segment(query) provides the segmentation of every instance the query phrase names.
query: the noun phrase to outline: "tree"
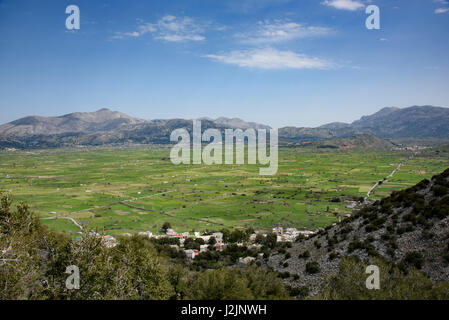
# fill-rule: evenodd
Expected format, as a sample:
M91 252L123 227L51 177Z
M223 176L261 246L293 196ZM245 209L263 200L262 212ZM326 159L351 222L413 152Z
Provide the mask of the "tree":
M307 262L306 265L306 272L310 274L315 274L320 272L320 268L318 263L313 261L311 262Z
M164 224L163 224L161 229L165 232L169 229L171 229L171 224L168 222L164 222Z
M12 202L7 196L3 196L0 201L0 299L149 299L153 300L180 299L271 299L288 297L281 281L272 272L258 268L249 270L231 269L207 270L200 272L187 272L182 263L174 264L165 256L166 250L158 250L169 243L162 244L136 235L132 237L119 237L117 246L110 248L105 246L102 237L85 227L79 240L73 240L60 233L48 229L42 225L25 204L19 204L13 209ZM215 267L222 255L214 250L202 254L194 264L198 269ZM75 290L66 288L66 280L69 275L65 273L67 267L75 265L79 271L80 288ZM254 255L255 252L233 244L224 255L230 260L243 256ZM185 242L187 246L198 247L204 240L188 238ZM172 259L179 258L172 255Z
M406 274L393 264L378 258L372 258L368 263L363 263L352 257L346 257L340 262L338 275L332 277L325 288L315 299L334 299L339 300L343 299L356 300L422 300L449 299L449 283L445 282L433 282L425 276L423 272L413 268ZM367 275L365 271L367 266L372 264L379 267L380 283L380 290L367 290L366 285Z
M275 248L277 241L277 235L273 233L269 233L265 238L263 244L269 248L271 249Z
M194 240L196 239L190 238L186 238L184 242L184 248L187 249L194 249L198 250L200 249L200 245L199 243Z
M213 246L214 245L218 242L216 241L215 237L211 236L208 242L208 244Z
M185 292L187 299L214 300L270 299L288 299L289 295L281 281L273 272L254 266L243 270L235 269L222 269L207 271L195 274L186 284Z
M264 240L264 236L263 235L259 233L260 234L257 234L255 239L255 243L260 244L262 244Z

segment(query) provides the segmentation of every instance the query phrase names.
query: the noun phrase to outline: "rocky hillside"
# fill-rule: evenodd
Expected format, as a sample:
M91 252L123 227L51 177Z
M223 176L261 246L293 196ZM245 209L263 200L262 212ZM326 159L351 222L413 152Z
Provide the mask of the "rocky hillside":
M49 135L69 133L90 133L94 132L119 130L129 125L138 124L145 122L144 120L131 117L122 113L104 108L94 112L78 112L56 117L51 117L31 116L19 119L0 126L0 135L5 136L23 137L37 135Z
M363 117L359 120L353 122L350 127L360 129L370 132L377 136L385 138L449 138L449 108L436 107L432 106L415 106L403 109L397 108L384 108L372 115Z
M29 116L0 126L0 148L51 148L71 146L89 146L131 144L170 144L170 133L177 128L185 128L190 131L192 130L192 120L178 119L169 119L145 120L131 117L125 114L107 109L101 109L95 112L87 113L78 112L56 117ZM240 129L269 129L269 126L252 122L246 122L238 118L223 118L214 119L202 118L202 129L215 128L223 130L227 128Z
M309 147L321 149L357 150L357 151L366 150L370 150L387 151L392 149L395 145L391 141L366 134L357 134L353 136L346 138L337 138L321 140L309 142L288 142L283 144L291 147Z
M147 143L156 144L169 142L169 135L173 129L185 127L191 120L180 119L158 120L145 120L131 117L122 113L105 109L90 113L73 113L57 117L48 117L32 116L20 119L0 126L0 148L21 148L54 147L77 145L94 145L130 143L134 144ZM296 146L322 140L318 145L345 145L345 141L326 141L324 140L353 138L358 141L363 134L382 138L413 142L419 139L423 145L436 139L438 143L446 143L449 139L449 109L429 106L402 108L385 108L370 116L365 116L351 124L339 123L332 123L317 128L295 127L286 127L278 129L279 141L280 145ZM247 122L238 118L226 118L222 117L217 119L201 118L204 127L216 128L222 130L226 128L241 129L269 129L269 126L252 122ZM349 140L349 145L355 145Z
M356 256L365 262L374 257L378 257L394 263L401 269L406 270L413 267L421 270L431 279L437 281L448 281L449 277L449 168L441 174L435 176L430 180L424 180L409 189L393 193L388 197L364 207L357 213L307 239L299 239L289 248L279 250L269 258L268 265L277 271L288 275L285 281L294 287L308 287L312 295L316 295L325 285L330 276L335 275L339 272L339 263L343 257Z
M53 148L75 146L90 146L113 145L138 144L170 144L170 135L172 131L178 128L184 128L191 132L192 130L192 120L172 119L161 121L148 121L128 126L124 126L119 130L113 130L94 132L74 132L44 135L45 134L29 135L19 137L15 136L0 137L0 146L3 147L20 149L25 148ZM224 129L210 121L202 120L202 129L215 128Z
M285 143L311 141L335 138L344 138L353 136L359 134L368 134L387 139L422 139L422 141L433 139L449 139L449 108L429 106L414 106L402 109L400 108L390 107L384 108L374 114L368 116L364 116L350 124L338 122L330 123L316 128L292 127L287 127L279 129L279 135Z
M257 123L253 122L247 122L239 118L232 118L220 117L216 119L206 118L202 118L199 120L207 120L211 121L220 126L227 127L225 128L242 129L246 129L250 128L255 129L271 129L271 127L270 126Z

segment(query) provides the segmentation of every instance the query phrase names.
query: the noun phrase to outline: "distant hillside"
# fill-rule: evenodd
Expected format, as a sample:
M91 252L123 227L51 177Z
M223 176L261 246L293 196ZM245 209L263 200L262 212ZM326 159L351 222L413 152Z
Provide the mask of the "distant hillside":
M258 129L271 129L271 127L266 125L260 124L253 122L245 122L244 120L237 118L229 118L221 117L211 121L215 123L228 128L236 128L245 129L249 128Z
M171 119L145 120L131 117L122 113L105 109L90 113L73 113L57 117L50 117L30 116L0 126L0 148L33 148L81 145L128 144L138 143L153 144L169 143L169 136L172 130L183 127L191 129L191 120L179 119ZM280 145L295 146L303 146L309 144L322 147L329 146L343 146L347 144L354 147L367 148L374 147L387 148L389 142L377 140L371 142L366 139L361 139L361 135L368 135L398 141L404 141L439 144L449 141L449 108L423 106L400 109L396 108L385 108L370 116L365 116L351 124L335 122L315 128L297 127L286 127L278 129L279 141ZM222 130L226 128L255 129L269 129L269 126L252 122L247 122L238 118L226 118L222 117L217 119L201 118L203 122L203 128L216 128ZM347 141L329 140L355 138Z
M449 108L436 107L430 106L415 106L403 109L395 108L385 108L374 114L369 116L365 116L351 124L351 128L358 128L372 133L377 136L385 138L449 138Z
M330 148L330 149L353 150L383 150L387 151L392 149L396 145L391 142L387 140L370 135L366 134L358 134L352 137L344 138L338 138L316 141L304 145L315 147L321 149Z
M131 117L122 113L104 108L94 112L78 112L56 117L51 117L31 116L19 119L0 126L0 135L7 136L13 136L20 137L32 135L49 135L67 133L83 132L87 133L103 131L110 131L117 130L128 125L137 124L145 122L144 120Z
M350 127L350 124L341 122L331 122L333 123L326 124L319 127L317 128L322 129L340 129Z
M26 148L53 148L75 146L90 146L113 145L136 144L170 144L170 135L173 130L180 128L184 128L191 132L192 130L192 120L172 119L171 120L157 121L154 122L150 121L122 127L120 130L112 130L86 133L82 132L74 132L46 135L42 134L36 135L27 135L22 137L12 136L0 138L0 146L19 149ZM221 128L211 121L203 120L202 125L203 130L210 128Z
M170 144L170 133L177 128L185 128L190 131L192 130L192 120L178 119L168 119L146 120L131 117L125 114L107 109L101 109L95 112L88 113L73 113L57 117L47 117L33 116L22 118L0 126L0 148L51 148L81 145L93 146L123 144ZM202 118L202 129L215 128L222 130L226 128L240 129L257 128L271 129L269 126L252 122L247 122L237 118L226 118L222 117L215 120L208 118Z
M411 141L416 140L420 140L424 142L427 140L440 140L447 141L449 138L449 108L426 106L415 106L403 109L392 107L388 108L384 108L372 115L364 116L360 119L350 124L335 122L320 126L316 128L286 127L279 129L279 136L283 142L299 142L319 140L335 138L342 138L354 136L358 134L368 134L386 139L407 140Z
M286 250L270 256L268 264L277 271L290 275L285 281L294 287L306 287L310 289L312 294L316 294L325 287L330 277L339 273L339 264L344 257L352 256L365 262L373 258L380 258L392 262L402 270L406 271L410 268L416 268L421 270L431 279L435 281L448 281L449 277L449 168L441 174L432 177L431 181L425 180L406 190L393 192L390 196L365 207L340 223L321 231L311 238L299 240Z
M312 141L329 139L338 138L342 138L349 137L364 133L362 130L354 129L350 127L344 127L333 129L322 127L315 128L297 127L285 127L279 129L278 133L280 142L283 143L308 142Z

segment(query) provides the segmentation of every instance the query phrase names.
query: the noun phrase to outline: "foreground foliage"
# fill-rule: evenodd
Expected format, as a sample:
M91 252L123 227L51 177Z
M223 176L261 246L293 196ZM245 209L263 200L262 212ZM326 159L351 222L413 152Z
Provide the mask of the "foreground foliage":
M120 238L120 244L112 248L105 247L102 238L84 231L79 241L72 240L41 225L24 203L12 208L11 200L4 195L1 199L0 217L0 299L285 299L289 296L281 281L273 272L253 266L247 269L221 269L193 273L183 266L171 263L167 257L158 253L153 244L149 240L142 237ZM65 272L68 265L77 265L80 272L80 289L66 289L65 283L68 276Z
M421 300L449 299L449 282L434 282L428 279L424 273L414 268L410 270L406 273L396 266L376 257L370 263L379 267L380 283L380 288L369 290L366 287L366 280L369 275L364 272L369 263L364 263L354 257L347 257L340 262L340 271L338 275L330 278L328 285L315 299L338 300Z

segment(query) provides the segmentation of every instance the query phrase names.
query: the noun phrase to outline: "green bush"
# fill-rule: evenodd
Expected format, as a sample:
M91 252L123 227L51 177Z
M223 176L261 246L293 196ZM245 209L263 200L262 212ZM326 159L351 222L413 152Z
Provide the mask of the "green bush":
M306 269L305 269L307 273L311 274L315 274L320 272L320 268L318 262L314 262L308 262L306 265Z
M409 266L412 266L418 269L421 269L424 262L424 259L421 253L414 251L410 252L408 252L403 260L404 263Z
M351 257L347 257L340 262L338 274L332 277L324 290L317 296L313 299L338 300L429 300L441 299L445 300L449 299L449 282L433 282L426 277L420 270L413 269L407 274L403 273L398 267L381 259L377 258L365 263ZM367 290L366 285L367 274L365 273L366 267L371 264L378 266L380 270L380 290Z

